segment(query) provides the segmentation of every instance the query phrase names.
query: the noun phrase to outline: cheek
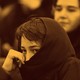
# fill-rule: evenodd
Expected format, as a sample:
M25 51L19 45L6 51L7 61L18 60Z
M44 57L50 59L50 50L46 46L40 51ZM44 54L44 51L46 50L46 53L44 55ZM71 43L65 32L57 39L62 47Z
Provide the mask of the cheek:
M78 16L79 17L75 16L77 17L74 16L70 21L69 30L72 31L76 29L80 23L80 17Z
M59 13L55 11L54 14L54 18L57 22L58 21L59 15Z
M79 21L80 17L80 11L79 11L72 13L68 13L68 17L71 22L74 23L78 21Z
M77 27L80 23L80 15L74 15L71 19L71 25L75 27Z

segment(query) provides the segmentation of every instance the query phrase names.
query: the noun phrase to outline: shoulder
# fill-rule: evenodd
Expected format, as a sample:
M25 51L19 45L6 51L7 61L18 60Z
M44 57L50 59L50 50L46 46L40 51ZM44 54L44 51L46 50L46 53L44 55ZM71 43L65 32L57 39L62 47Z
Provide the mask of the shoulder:
M61 69L59 74L60 80L80 80L80 60L76 58L72 57L70 58L68 58L70 59L66 61Z

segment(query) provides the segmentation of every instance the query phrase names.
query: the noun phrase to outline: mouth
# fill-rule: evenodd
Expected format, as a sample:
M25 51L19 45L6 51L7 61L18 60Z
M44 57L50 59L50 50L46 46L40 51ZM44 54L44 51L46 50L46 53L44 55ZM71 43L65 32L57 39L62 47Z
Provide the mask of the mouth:
M70 25L68 22L59 22L61 26L65 26Z

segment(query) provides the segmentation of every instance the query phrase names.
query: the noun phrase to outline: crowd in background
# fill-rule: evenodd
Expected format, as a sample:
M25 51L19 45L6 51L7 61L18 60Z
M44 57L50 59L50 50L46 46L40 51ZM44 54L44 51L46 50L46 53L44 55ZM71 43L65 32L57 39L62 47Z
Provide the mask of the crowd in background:
M0 0L0 57L3 58L1 57L6 57L7 54L10 49L13 48L17 49L17 45L15 44L18 44L14 42L16 41L15 38L15 32L18 26L24 22L28 20L28 18L36 16L39 17L49 17L54 19L60 23L63 28L67 33L74 48L78 58L80 58L80 25L79 21L80 23L80 0L77 0L79 4L75 5L77 6L76 10L74 7L75 2L76 4L75 0L71 3L69 2L69 7L67 7L68 6L64 4L66 3L69 1L64 2L64 0L5 0L7 1L3 0ZM72 27L72 29L68 31L66 30L69 29L64 27L65 23L65 21L66 21L69 20L70 23L74 25L77 24L78 25L75 25L79 27L70 26ZM70 20L70 18L74 20L72 23ZM72 13L77 13L75 12L79 13L79 14L74 14ZM3 60L4 62L4 59L2 59L1 63L1 65ZM79 15L77 16L75 18L75 15ZM18 80L18 78L14 79L16 80L16 79ZM73 0L69 0L71 1ZM79 11L77 11L78 9ZM66 24L67 23L68 23L67 21ZM74 22L75 24L73 24ZM63 11L65 12L62 12Z
M43 17L41 16L48 17L52 17L51 11L52 3L51 1L47 0L29 0L31 1L27 0L7 0L5 3L5 0L1 0L0 3L1 10L0 15L0 36L1 44L2 48L1 46L2 53L1 51L1 56L5 57L6 56L9 49L12 48L13 48L14 44L15 32L16 28L22 23L26 21L29 16L39 16Z
M3 0L0 0L0 57L1 57L0 61L0 65L2 65L8 52L11 48L13 48L17 49L17 47L15 43L16 39L15 41L15 32L18 26L24 22L28 20L28 17L33 16L48 17L53 18L53 16L51 12L52 8L53 0L5 0L7 1ZM18 80L18 79L20 80L21 78L18 70L17 70L13 73L14 74L10 76L12 76L14 80Z

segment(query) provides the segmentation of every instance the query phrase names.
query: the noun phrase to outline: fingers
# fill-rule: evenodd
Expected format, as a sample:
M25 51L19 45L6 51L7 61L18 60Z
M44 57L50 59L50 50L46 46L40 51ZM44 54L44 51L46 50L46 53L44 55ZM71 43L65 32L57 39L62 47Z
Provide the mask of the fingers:
M7 57L12 59L16 58L20 60L23 65L25 60L23 53L22 55L22 53L12 49L10 49L10 50Z
M14 70L16 67L14 67L18 65L14 64L14 58L16 58L19 62L18 68L19 67L21 67L21 64L24 64L24 61L25 59L23 54L15 50L11 49L10 49L8 54L2 66L2 67L4 70L9 72L10 71Z

